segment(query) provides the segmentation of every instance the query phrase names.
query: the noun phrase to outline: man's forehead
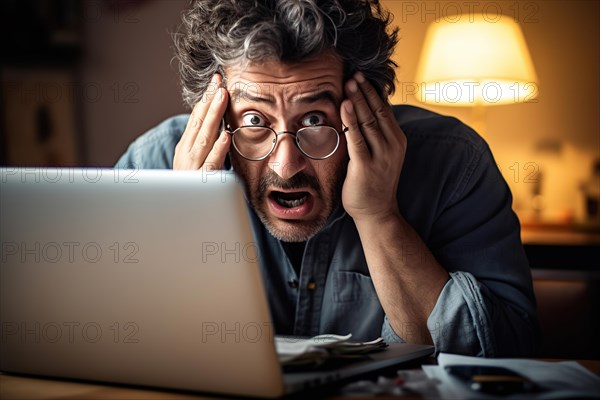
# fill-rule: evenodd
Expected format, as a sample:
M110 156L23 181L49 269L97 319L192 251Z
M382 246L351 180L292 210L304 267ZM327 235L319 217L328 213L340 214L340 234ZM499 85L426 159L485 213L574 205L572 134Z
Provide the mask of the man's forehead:
M309 60L302 63L286 64L275 61L260 63L249 63L243 66L236 66L225 68L226 86L232 97L241 96L252 98L260 98L266 101L275 101L277 97L282 97L287 101L301 101L321 97L326 93L337 98L342 95L342 84L343 70L341 62L328 56L323 60Z
M299 102L312 103L320 101L328 101L336 103L340 102L341 93L338 87L329 83L309 84L297 83L279 84L260 82L242 82L238 81L231 86L228 86L228 90L232 99L238 101L242 100L251 101L261 101L271 103L277 103L279 98L287 102Z

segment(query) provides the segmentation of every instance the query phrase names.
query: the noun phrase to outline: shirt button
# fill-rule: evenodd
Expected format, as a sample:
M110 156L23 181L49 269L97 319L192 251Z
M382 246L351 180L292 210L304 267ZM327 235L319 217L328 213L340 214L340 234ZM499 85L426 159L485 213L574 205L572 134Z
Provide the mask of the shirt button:
M315 290L317 286L316 282L312 281L311 281L307 284L307 288L309 291L313 291Z
M288 282L289 286L294 289L298 287L298 281L294 279L289 281Z

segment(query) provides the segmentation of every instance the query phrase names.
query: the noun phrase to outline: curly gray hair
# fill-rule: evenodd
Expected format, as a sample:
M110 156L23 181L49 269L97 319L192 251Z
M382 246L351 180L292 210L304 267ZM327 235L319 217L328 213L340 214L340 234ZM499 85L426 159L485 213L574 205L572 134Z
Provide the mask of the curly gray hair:
M383 98L395 91L395 63L391 58L398 37L398 28L391 28L392 15L381 7L377 1L359 0L192 0L189 8L182 14L182 23L173 38L178 61L184 101L191 107L199 101L206 90L213 75L219 71L222 75L224 67L242 63L275 60L282 62L296 62L330 49L344 62L344 81L357 71L362 71Z

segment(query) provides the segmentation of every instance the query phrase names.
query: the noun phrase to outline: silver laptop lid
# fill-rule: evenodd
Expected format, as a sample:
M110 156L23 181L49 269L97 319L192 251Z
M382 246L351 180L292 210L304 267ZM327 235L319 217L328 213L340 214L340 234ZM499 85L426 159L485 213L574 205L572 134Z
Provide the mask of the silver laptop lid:
M239 183L232 173L94 169L0 168L0 239L0 369L4 371L257 396L278 396L284 389L273 341L273 330L258 264L257 253Z

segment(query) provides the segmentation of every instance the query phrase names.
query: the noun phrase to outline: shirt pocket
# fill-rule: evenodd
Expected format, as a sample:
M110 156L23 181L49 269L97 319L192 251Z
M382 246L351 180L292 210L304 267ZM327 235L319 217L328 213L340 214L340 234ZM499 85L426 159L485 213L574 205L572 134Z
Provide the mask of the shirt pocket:
M378 301L374 286L370 277L358 272L346 271L335 271L333 276L334 280L334 289L333 298L334 302L343 304L361 302Z

